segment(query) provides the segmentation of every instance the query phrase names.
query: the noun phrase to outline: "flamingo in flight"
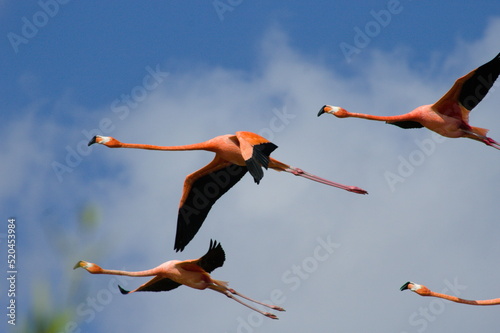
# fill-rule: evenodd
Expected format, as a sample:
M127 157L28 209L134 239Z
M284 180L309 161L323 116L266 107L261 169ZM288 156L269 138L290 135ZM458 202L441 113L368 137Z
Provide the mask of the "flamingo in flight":
M493 299L487 300L469 300L463 299L453 296L435 292L432 291L425 286L421 285L411 282L407 282L399 289L402 291L406 290L410 290L422 296L428 296L440 298L452 301L458 303L466 304L471 305L496 305L500 304L500 298Z
M217 268L222 266L225 260L225 252L219 243L211 240L209 249L205 255L198 259L182 261L176 260L168 261L150 270L138 271L132 272L128 271L104 269L95 264L84 261L79 261L74 267L74 269L81 267L93 274L98 274L121 275L135 277L155 276L154 278L132 291L128 291L118 286L121 293L126 294L143 291L159 292L160 291L169 291L174 289L181 285L185 285L192 288L202 290L207 288L221 293L243 305L268 317L274 319L278 319L277 316L271 313L262 311L246 303L235 297L235 295L269 308L279 311L285 311L282 307L266 304L252 299L237 292L233 289L228 287L228 282L213 279L209 274Z
M405 129L425 127L445 137L454 138L465 137L482 142L497 149L500 149L500 143L486 136L488 130L483 128L475 127L469 125L469 112L475 108L486 95L499 75L500 71L500 52L495 58L467 74L458 79L448 92L435 103L430 105L423 105L406 114L394 116L379 116L356 113L352 113L340 107L327 105L323 106L317 115L319 116L324 113L330 113L340 118L353 117L361 118L370 120L385 121L389 124L395 125Z
M111 137L97 135L91 139L88 145L98 143L111 148L131 148L170 151L203 150L214 152L216 156L209 164L190 174L185 179L179 207L176 236L174 249L181 252L199 230L214 203L234 185L249 171L258 185L264 174L262 167L286 172L348 191L360 194L367 194L366 190L353 186L347 186L324 179L278 161L268 156L278 147L266 139L254 133L248 132L237 132L233 135L222 135L201 143L178 146L159 146L140 144L123 143Z

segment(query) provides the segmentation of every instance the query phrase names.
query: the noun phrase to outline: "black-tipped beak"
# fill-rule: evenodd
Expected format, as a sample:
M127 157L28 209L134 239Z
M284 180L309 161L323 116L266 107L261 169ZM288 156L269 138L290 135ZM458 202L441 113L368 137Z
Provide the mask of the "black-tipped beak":
M403 290L409 289L408 285L412 283L409 281L405 283L400 289L400 291L405 291Z
M324 113L325 113L325 109L326 105L324 105L320 110L317 115L318 117Z
M119 291L120 289L121 294L125 295L131 292L129 291L124 289L119 285L118 284Z
M90 146L95 143L96 143L96 137L98 136L95 136L89 141L88 146Z

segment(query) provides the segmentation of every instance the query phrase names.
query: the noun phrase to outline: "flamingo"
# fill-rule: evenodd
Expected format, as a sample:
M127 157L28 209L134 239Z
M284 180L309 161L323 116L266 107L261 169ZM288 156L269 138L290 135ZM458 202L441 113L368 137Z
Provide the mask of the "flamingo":
M469 300L463 299L453 296L435 292L432 291L425 286L421 285L411 282L407 282L400 288L401 292L407 289L412 291L422 296L428 296L446 299L454 302L459 303L471 305L496 305L500 304L500 298L493 299L487 300Z
M155 276L154 278L132 291L128 291L119 286L118 287L122 294L127 294L140 291L150 291L154 292L163 291L169 291L174 289L181 285L185 285L192 288L202 290L207 288L221 293L243 305L268 317L274 319L279 319L276 315L271 313L262 311L246 303L235 297L235 295L269 308L279 311L285 311L282 307L266 304L252 299L239 293L233 289L228 287L228 282L213 279L209 274L217 268L222 266L225 260L225 253L219 242L210 240L209 249L205 255L198 259L182 261L176 260L168 261L152 269L148 270L131 272L129 271L104 269L97 265L86 261L79 261L74 267L74 269L81 267L93 274L98 274L121 275L135 277Z
M367 194L366 190L353 186L347 186L324 179L278 161L268 156L278 147L266 139L254 133L248 132L236 132L235 135L222 135L201 143L179 146L159 146L140 144L123 143L111 137L97 135L91 139L88 145L98 143L111 148L131 148L170 151L203 150L214 152L216 156L209 164L187 176L184 182L183 190L179 206L176 235L174 249L181 252L197 233L214 203L244 176L248 170L258 185L264 174L262 167L286 172L348 191L360 194Z
M389 124L395 125L405 129L425 127L445 137L454 138L464 137L479 141L496 149L500 149L500 144L496 141L486 136L488 130L483 128L475 127L469 125L469 112L475 108L487 94L497 78L500 72L500 52L495 58L467 74L458 79L448 92L435 103L431 105L423 105L406 114L394 116L379 116L356 113L352 113L338 106L325 105L319 110L318 117L324 113L330 113L340 118L353 117L361 118L370 120L385 121Z

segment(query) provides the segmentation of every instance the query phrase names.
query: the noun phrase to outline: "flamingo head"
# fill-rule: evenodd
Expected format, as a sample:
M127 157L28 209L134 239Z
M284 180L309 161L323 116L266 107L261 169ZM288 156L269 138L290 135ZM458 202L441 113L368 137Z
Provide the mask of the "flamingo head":
M412 291L415 292L420 295L425 296L430 294L430 290L426 287L422 285L417 284L409 281L410 282L405 283L400 289L402 291L407 290L407 289Z
M114 148L121 147L122 143L114 138L112 137L102 136L96 135L89 141L88 146L90 146L95 143L101 144L111 148Z
M345 109L341 108L342 107L328 105L324 105L320 110L318 114L318 116L322 115L324 113L329 113L336 116L341 118L343 117L347 117L348 113Z
M74 267L73 269L76 269L80 267L83 268L89 272L93 274L98 273L103 269L99 266L93 263L91 263L84 261L79 261Z

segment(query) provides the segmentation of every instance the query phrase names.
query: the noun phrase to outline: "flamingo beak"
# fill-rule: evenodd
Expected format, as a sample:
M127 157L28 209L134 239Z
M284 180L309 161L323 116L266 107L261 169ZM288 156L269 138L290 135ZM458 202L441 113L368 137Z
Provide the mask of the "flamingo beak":
M95 136L89 141L88 146L90 146L95 143L98 141L96 141L97 137L98 136Z
M411 282L409 281L405 283L400 289L400 291L404 291L405 290L410 289L409 285L414 283Z
M130 291L124 289L119 285L118 284L119 291L120 289L121 294L125 295L130 293Z
M324 113L331 113L333 109L330 105L324 105L320 110L317 116L318 116L318 117Z
M78 268L83 267L85 266L85 262L84 261L81 261L77 262L73 268L73 269L77 269Z

